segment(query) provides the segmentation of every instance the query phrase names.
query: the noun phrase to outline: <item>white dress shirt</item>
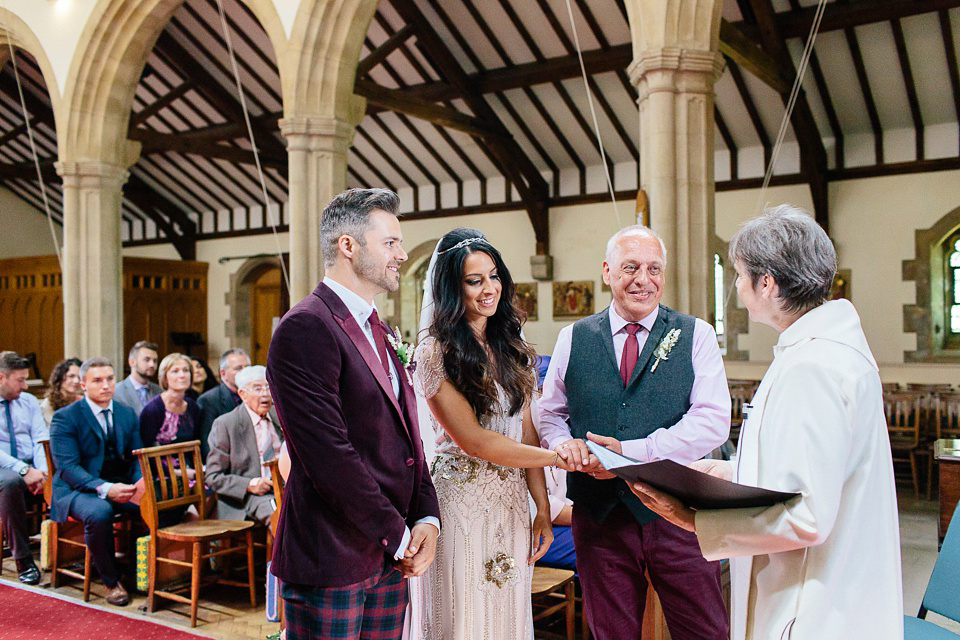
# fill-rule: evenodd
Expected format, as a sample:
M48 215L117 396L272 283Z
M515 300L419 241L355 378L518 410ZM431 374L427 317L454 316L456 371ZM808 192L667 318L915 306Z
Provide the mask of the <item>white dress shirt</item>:
M105 411L110 411L112 421L115 427L116 414L114 410L114 404L112 399L106 408L101 407L86 396L82 399L87 403L101 428L106 439L108 432ZM108 494L114 483L106 482L96 487L96 492L99 498L106 499Z
M46 458L41 441L49 438L49 431L41 410L39 401L31 394L23 391L18 398L10 401L10 409L19 459L10 455L10 430L6 420L6 410L0 402L0 468L9 469L18 473L29 464L24 460L32 460L32 466L42 471L47 471Z
M356 293L329 277L324 277L322 282L332 290L339 297L362 330L378 360L380 357L375 342L370 321L372 313L376 308L374 304L369 303ZM398 375L392 359L388 358L391 385L395 398L400 398L400 384ZM408 546L411 538L411 533L409 527L405 527L404 534L399 548L394 555L395 560L400 560ZM431 516L427 516L417 521L417 524L428 523L433 525L440 531L440 523L438 518ZM391 348L388 343L387 348Z

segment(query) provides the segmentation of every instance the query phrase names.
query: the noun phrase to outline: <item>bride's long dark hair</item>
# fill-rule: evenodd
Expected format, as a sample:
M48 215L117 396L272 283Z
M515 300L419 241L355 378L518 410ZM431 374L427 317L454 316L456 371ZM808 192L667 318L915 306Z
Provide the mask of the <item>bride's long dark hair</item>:
M536 353L521 337L521 327L526 315L515 303L515 284L498 250L493 247L480 232L472 229L458 228L445 235L438 244L438 255L433 275L434 317L430 332L443 350L445 372L451 382L467 399L479 420L492 415L498 397L496 383L500 384L508 398L510 415L517 415L531 395L535 384L534 368ZM495 313L486 323L485 335L493 362L467 322L463 293L463 271L466 257L475 252L484 252L493 260L502 287L500 299ZM476 239L461 247L460 242Z

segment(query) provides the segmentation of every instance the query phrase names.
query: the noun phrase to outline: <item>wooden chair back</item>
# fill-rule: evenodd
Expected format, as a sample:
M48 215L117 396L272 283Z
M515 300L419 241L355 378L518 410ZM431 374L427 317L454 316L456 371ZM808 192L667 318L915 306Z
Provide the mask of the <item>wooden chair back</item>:
M44 499L47 505L52 505L52 489L53 477L56 470L53 458L50 440L46 439L41 441L44 451L48 471L43 490Z
M266 462L265 464L270 470L274 496L276 504L276 512L279 512L282 506L284 488L285 484L282 476L279 470L279 459L274 459Z
M159 513L164 510L187 506L195 505L200 520L206 520L204 480L202 465L196 465L195 483L191 486L186 473L188 459L197 461L201 460L199 439L189 442L172 444L140 449L133 452L138 458L145 486L145 490L141 503L141 515L153 535L159 526Z
M922 408L922 395L908 392L884 393L883 400L888 432L892 447L897 450L907 450L915 448L919 445L919 431Z
M936 439L946 438L955 439L960 439L960 393L939 395L937 401Z

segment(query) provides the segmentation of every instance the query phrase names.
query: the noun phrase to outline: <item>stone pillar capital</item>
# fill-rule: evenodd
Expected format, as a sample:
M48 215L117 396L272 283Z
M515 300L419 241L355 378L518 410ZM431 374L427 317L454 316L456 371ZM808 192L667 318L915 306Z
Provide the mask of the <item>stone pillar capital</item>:
M688 49L676 47L665 48L645 51L635 58L627 70L632 82L639 90L639 101L643 102L650 93L661 91L669 91L679 93L705 93L712 92L713 83L720 77L724 66L723 59L719 52Z
M345 154L352 144L356 125L335 118L315 117L292 117L279 120L280 131L287 140L289 151L324 151Z
M69 161L67 162L56 162L55 167L58 173L63 179L64 187L68 187L102 189L120 189L129 177L128 169L111 164L91 161Z

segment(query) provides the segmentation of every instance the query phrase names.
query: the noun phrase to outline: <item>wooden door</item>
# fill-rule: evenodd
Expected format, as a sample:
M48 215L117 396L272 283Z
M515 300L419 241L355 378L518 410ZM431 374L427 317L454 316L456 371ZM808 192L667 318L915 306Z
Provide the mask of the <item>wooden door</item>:
M284 301L281 270L276 266L263 272L253 283L251 301L252 335L253 349L252 358L253 364L266 364L268 350L274 327L285 310L282 305Z

